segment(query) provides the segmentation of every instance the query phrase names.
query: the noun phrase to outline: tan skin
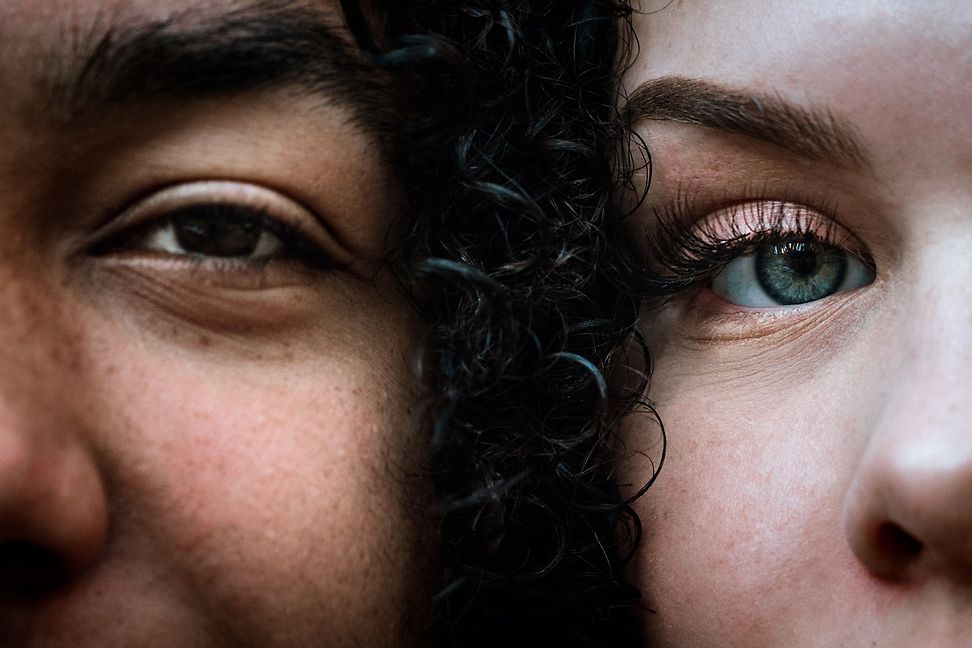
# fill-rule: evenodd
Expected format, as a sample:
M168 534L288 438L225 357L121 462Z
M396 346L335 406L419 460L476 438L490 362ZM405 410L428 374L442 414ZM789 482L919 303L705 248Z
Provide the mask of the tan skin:
M671 113L647 115L636 125L652 152L655 172L648 205L665 205L679 191L692 197L687 224L714 237L731 229L749 236L767 221L752 216L787 204L781 228L829 232L831 245L855 252L845 260L859 275L810 300L794 304L766 303L753 287L752 261L739 261L729 273L681 294L641 321L656 362L650 395L667 427L668 457L657 483L637 505L647 533L631 575L644 590L646 646L967 646L972 644L972 354L972 183L972 95L968 46L972 39L972 10L966 2L733 2L678 0L669 4L645 2L635 24L642 50L625 79L628 90L662 77L702 80L747 104L748 115L769 114L780 103L831 117L857 142L860 157L823 154L748 125L749 133ZM624 430L628 446L657 456L657 430L633 417ZM631 235L645 256L659 219L648 206L632 220ZM627 481L638 483L648 467L629 460ZM873 273L852 265L867 257Z
M0 534L4 588L0 609L0 640L16 646L407 646L425 623L430 489L421 475L425 442L415 405L419 396L412 369L419 324L381 263L393 219L401 209L400 193L372 134L334 97L277 86L235 96L175 101L138 101L71 120L52 110L43 91L51 61L79 56L69 36L156 20L210 3L163 1L17 0L0 5L0 423ZM199 232L200 219L225 218L228 230ZM224 205L224 211L185 211L199 204ZM336 6L318 3L320 10L338 20Z

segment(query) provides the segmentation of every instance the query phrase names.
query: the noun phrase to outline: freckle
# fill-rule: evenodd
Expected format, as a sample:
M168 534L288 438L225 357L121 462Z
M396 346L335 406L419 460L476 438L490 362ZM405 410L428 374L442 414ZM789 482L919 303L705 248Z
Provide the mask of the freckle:
M200 334L197 341L200 346L204 347L208 347L212 345L212 339L208 336L204 334Z

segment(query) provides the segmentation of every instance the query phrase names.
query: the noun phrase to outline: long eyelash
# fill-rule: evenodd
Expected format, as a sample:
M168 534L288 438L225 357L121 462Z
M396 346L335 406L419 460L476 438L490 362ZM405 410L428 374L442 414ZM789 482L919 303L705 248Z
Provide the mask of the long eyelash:
M696 197L679 190L668 204L654 207L654 226L649 230L648 253L641 288L642 299L650 305L659 305L680 294L700 288L708 282L733 259L751 253L763 243L784 241L813 243L846 248L848 242L839 240L841 229L836 220L823 216L816 210L793 203L770 199L750 198L741 203L720 209L726 215L710 221L696 222ZM863 250L847 249L868 265L874 264ZM836 215L836 205L825 210Z

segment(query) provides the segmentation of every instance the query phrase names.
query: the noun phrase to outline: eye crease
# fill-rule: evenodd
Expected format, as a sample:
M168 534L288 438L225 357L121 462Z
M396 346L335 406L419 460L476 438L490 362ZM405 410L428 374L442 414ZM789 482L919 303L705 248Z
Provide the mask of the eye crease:
M295 203L262 187L226 182L200 182L176 186L154 194L117 218L92 251L97 256L117 255L167 258L192 262L196 268L243 272L252 267L278 262L300 263L312 268L325 269L337 267L340 254L333 251L336 246L318 231L323 229L312 215Z

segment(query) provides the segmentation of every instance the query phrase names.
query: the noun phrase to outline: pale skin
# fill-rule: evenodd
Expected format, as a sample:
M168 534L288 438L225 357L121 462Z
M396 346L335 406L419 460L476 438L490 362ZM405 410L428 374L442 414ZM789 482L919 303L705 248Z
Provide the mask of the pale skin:
M421 326L382 262L395 216L401 212L401 193L375 139L347 106L326 93L277 84L203 99L150 97L73 116L55 109L45 92L52 69L62 72L84 55L73 38L180 16L179 28L192 26L246 3L17 0L0 4L0 409L0 579L0 644L23 646L406 646L426 627L432 550L431 492L421 472L425 443L413 366ZM201 204L223 204L231 237L241 235L239 220L256 223L252 241L237 247L211 232L193 240L189 225L168 215ZM335 4L308 3L334 22L341 25ZM293 252L294 241L326 263L315 265Z
M704 80L743 98L754 114L777 101L832 117L859 146L857 159L834 159L760 136L648 114L635 125L651 150L655 173L647 205L631 220L631 237L645 255L655 216L649 205L666 203L681 187L702 204L689 220L705 222L727 206L784 201L813 211L818 222L837 221L836 244L862 243L874 273L819 299L796 305L739 304L717 281L682 294L641 320L655 364L649 395L666 426L667 461L651 491L635 505L645 524L645 541L629 574L643 589L646 646L968 646L972 641L972 263L972 121L971 6L965 2L838 2L677 0L671 3L643 3L635 24L642 50L624 80L628 90L662 77ZM659 458L658 431L641 417L631 417L624 431L628 448ZM640 483L650 468L639 457L625 461L625 482Z

